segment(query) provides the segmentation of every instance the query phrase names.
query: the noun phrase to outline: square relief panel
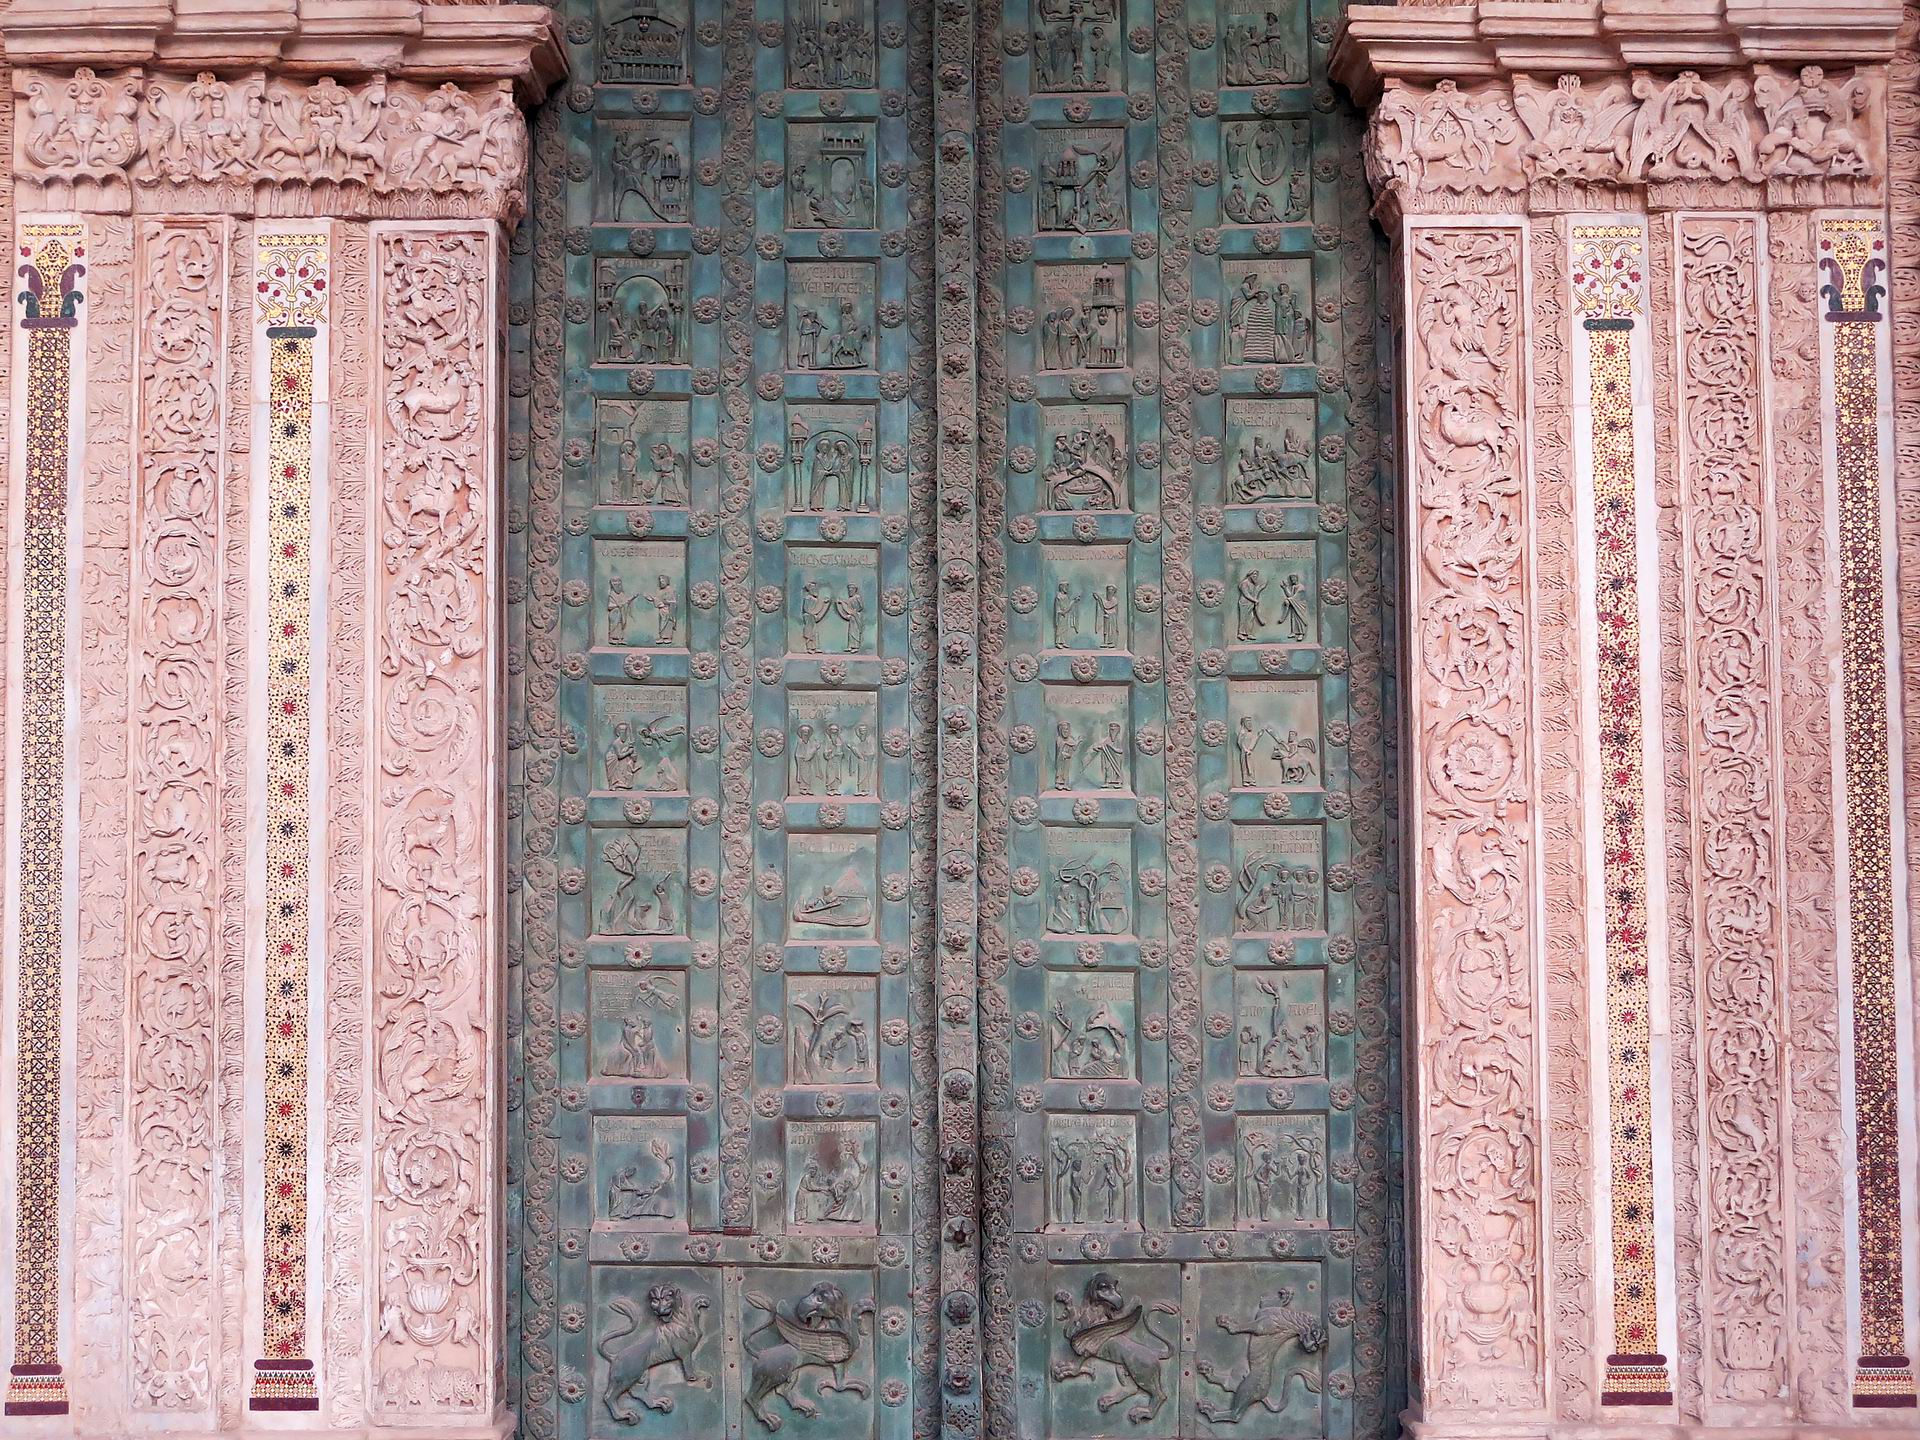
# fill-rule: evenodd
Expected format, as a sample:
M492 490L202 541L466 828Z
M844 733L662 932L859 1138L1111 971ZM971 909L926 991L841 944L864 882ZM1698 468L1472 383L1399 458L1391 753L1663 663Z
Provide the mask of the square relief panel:
M1242 224L1292 223L1307 219L1311 206L1311 128L1305 119L1264 118L1223 122L1221 129L1224 172L1222 210L1229 221Z
M1236 974L1236 1041L1238 1074L1244 1078L1301 1079L1324 1077L1326 1070L1325 978L1318 970L1249 970Z
M1318 644L1318 592L1315 542L1297 541L1230 542L1226 548L1233 614L1231 638L1237 644L1310 646Z
M1053 511L1122 511L1130 508L1130 457L1128 409L1124 404L1052 404L1041 407L1041 507Z
M788 368L804 371L836 371L870 369L876 364L875 268L870 262L793 262L787 266Z
M1057 1113L1048 1115L1046 1165L1049 1227L1132 1227L1139 1220L1139 1190L1136 1119L1131 1115Z
M612 1079L675 1080L686 1078L686 997L685 974L671 971L635 972L598 970L591 972L589 984L590 1051L594 1075Z
M1050 827L1045 832L1047 931L1059 935L1110 936L1130 933L1133 926L1132 900L1134 889L1133 837L1130 828Z
M661 85L679 85L685 80L689 21L686 0L599 0L599 58L598 79L603 83Z
M685 224L688 219L689 181L689 124L684 121L616 117L597 120L596 148L600 173L595 192L596 220L646 224Z
M805 834L789 835L786 846L786 894L788 905L788 939L822 942L869 940L875 936L878 840L871 834Z
M1040 231L1091 233L1128 228L1126 132L1119 129L1045 129L1035 132L1037 226Z
M788 1027L788 1077L791 1083L802 1085L869 1085L876 1082L877 1000L875 980L863 976L788 976L786 983Z
M595 645L611 647L677 649L686 647L685 584L686 553L684 543L672 540L599 540L594 543L595 593L598 602L593 616Z
M788 225L798 229L872 229L877 222L876 131L873 122L794 122L787 126L787 183Z
M788 691L789 730L787 744L790 798L825 798L877 795L881 742L878 722L878 696L874 691Z
M1226 402L1227 431L1225 497L1231 504L1248 505L1293 501L1310 502L1317 499L1318 489L1314 448L1315 402L1310 399L1268 400L1233 397Z
M1322 785L1319 682L1314 679L1288 680L1233 679L1228 687L1231 720L1229 765L1232 785L1240 789L1274 789Z
M788 1223L795 1234L844 1234L873 1233L877 1228L878 1129L872 1121L789 1121L786 1126L788 1205Z
M606 1343L591 1348L592 1383L587 1408L588 1434L596 1440L629 1440L638 1433L652 1440L695 1440L724 1432L726 1424L725 1354L723 1272L717 1269L647 1265L594 1266L592 1292L596 1330ZM657 1325L675 1332L675 1361L648 1364L658 1356L647 1341Z
M682 506L689 503L689 405L685 400L628 401L599 400L595 408L595 465L597 498L600 504Z
M1094 790L1129 793L1132 785L1132 755L1129 687L1122 685L1050 685L1046 687L1051 789L1064 792Z
M639 1230L682 1230L686 1228L686 1141L684 1120L667 1117L596 1116L594 1122L595 1222Z
M876 82L875 7L871 0L788 0L786 35L788 85L797 90L871 89Z
M687 849L684 831L663 829L596 828L590 832L591 866L589 887L595 932L607 935L644 936L684 936L687 932Z
M876 412L872 405L828 404L794 404L787 406L788 508L799 513L869 513L878 505L878 479L875 466Z
M1317 825L1248 825L1236 825L1233 830L1235 929L1240 934L1290 934L1319 931L1325 924L1325 872L1322 828Z
M659 685L600 684L593 687L594 737L604 740L597 757L597 788L617 792L684 792L688 781L687 692L679 686Z
M1282 4L1275 0L1221 0L1219 16L1220 37L1225 83L1230 86L1257 86L1302 83L1308 79L1306 22L1308 7L1296 4Z
M1047 991L1049 1008L1046 1030L1049 1058L1048 1075L1055 1080L1130 1079L1135 1075L1137 1001L1134 974L1106 972L1053 972L1048 975Z
M871 548L797 545L788 547L787 644L790 653L802 655L870 655L878 652L879 555Z
M600 362L616 364L680 365L688 363L688 303L686 261L675 259L604 257L595 261L596 357Z
M1312 359L1311 262L1305 258L1225 261L1222 266L1224 289L1224 362L1230 365L1249 364L1305 363Z
M1322 1435L1325 1431L1322 1411L1328 1348L1325 1279L1320 1263L1306 1260L1277 1263L1234 1262L1191 1266L1190 1291L1194 1306L1194 1348L1189 1360L1197 1377L1195 1411L1213 1435Z
M1125 30L1117 0L1035 0L1032 12L1032 83L1035 90L1054 92L1108 91L1119 87L1125 60Z
M1295 1226L1325 1226L1328 1218L1326 1122L1322 1115L1241 1116L1238 1122L1236 1204L1240 1220L1253 1223Z
M1125 650L1129 644L1129 547L1125 544L1091 545L1049 545L1043 551L1047 591L1040 599L1045 645L1056 650Z
M1041 370L1120 369L1129 363L1126 267L1119 264L1058 264L1035 266L1035 325Z

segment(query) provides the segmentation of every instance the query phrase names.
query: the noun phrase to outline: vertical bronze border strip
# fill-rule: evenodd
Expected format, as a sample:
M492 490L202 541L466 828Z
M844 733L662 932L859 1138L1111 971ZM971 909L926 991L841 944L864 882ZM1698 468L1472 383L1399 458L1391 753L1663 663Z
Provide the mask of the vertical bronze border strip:
M1916 1405L1915 1381L1905 1333L1895 917L1883 534L1879 354L1887 263L1884 225L1878 217L1821 218L1818 249L1823 317L1831 333L1832 439L1838 507L1848 924L1850 957L1859 1260L1860 1349L1851 1390L1855 1407L1902 1408Z
M939 1119L941 1194L941 1341L942 1433L951 1440L970 1440L980 1429L979 1206L978 899L979 549L976 422L978 411L976 330L975 133L977 114L974 64L975 18L972 0L954 0L935 8L935 329L938 367L937 406L938 727L938 869Z
M63 913L65 902L65 761L69 471L72 446L73 341L84 299L86 247L82 223L30 223L21 227L19 325L26 338L22 578L17 985L15 1351L4 1407L7 1415L60 1415L70 1408L59 1355L61 1222Z
M256 1360L249 1409L284 1411L318 1409L318 1392L307 1340L309 1085L309 997L312 689L312 501L315 438L316 347L327 312L327 235L259 234L256 308L268 347L267 524L265 721L265 918L262 1356Z
M1591 467L1599 804L1608 1064L1613 1340L1601 1396L1602 1405L1669 1405L1673 1398L1666 1357L1659 1354L1653 1180L1649 875L1646 850L1645 739L1641 661L1642 621L1636 500L1632 331L1643 310L1645 241L1638 225L1575 226L1570 290L1587 346Z

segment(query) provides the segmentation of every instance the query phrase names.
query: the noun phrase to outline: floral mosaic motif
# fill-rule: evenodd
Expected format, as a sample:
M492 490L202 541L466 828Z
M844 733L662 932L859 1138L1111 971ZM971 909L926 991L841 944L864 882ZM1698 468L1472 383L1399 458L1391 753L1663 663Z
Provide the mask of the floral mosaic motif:
M1879 218L1822 218L1818 233L1823 318L1831 327L1832 434L1839 517L1840 616L1846 825L1846 917L1850 959L1859 1241L1860 1352L1854 1369L1853 1404L1871 1409L1915 1406L1915 1379L1905 1331L1903 1180L1899 1150L1900 1110L1898 973L1904 957L1895 916L1896 879L1886 661L1884 489L1881 449L1880 347L1886 332L1881 304L1887 263L1885 229Z
M72 423L73 343L85 298L86 230L80 223L32 223L20 228L17 355L24 349L25 388L21 646L19 913L14 975L17 988L14 1331L13 1360L4 1405L6 1415L65 1415L70 1403L60 1361L62 1018L64 877L69 488L70 459L79 440Z
M328 237L274 233L259 236L256 309L267 354L267 550L264 758L265 785L264 888L265 898L263 1232L263 1336L248 1406L256 1410L311 1410L318 1406L307 1324L309 1001L311 793L310 759L314 705L311 668L312 528L315 398L325 379L316 372L317 346L326 317Z
M1653 1173L1649 879L1646 863L1645 733L1642 700L1642 638L1634 434L1632 328L1642 312L1644 236L1637 226L1575 226L1568 284L1587 347L1589 396L1599 770L1598 779L1608 1038L1614 1333L1601 1400L1610 1405L1667 1405L1673 1400L1664 1356L1656 1354L1659 1332Z

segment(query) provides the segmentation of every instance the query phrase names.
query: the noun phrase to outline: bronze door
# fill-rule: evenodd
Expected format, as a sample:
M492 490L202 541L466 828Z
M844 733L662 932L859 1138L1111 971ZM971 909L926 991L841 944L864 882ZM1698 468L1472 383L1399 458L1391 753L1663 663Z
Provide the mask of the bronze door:
M530 218L516 237L512 580L515 983L510 1142L519 1415L536 1437L1262 1436L1381 1434L1392 1407L1389 1224L1393 1142L1379 487L1371 239L1356 131L1324 78L1334 5L1264 0L1019 0L995 15L945 0L569 0L560 7L573 75L537 121Z

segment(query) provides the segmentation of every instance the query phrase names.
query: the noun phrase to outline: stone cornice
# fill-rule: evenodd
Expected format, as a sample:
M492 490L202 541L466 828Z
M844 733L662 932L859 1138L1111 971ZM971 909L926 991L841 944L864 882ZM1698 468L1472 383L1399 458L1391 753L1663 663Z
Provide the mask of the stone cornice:
M141 67L144 73L169 72L190 77L202 72L262 71L279 76L352 80L381 75L429 84L509 81L521 102L533 105L566 72L558 22L550 8L536 4L423 4L416 0L167 0L104 0L80 7L57 0L17 0L0 15L0 32L10 64L60 70Z
M1795 68L1808 63L1834 66L1890 60L1901 16L1900 0L1520 0L1471 0L1458 4L1353 4L1344 18L1332 60L1333 75L1365 105L1377 100L1389 79L1428 85L1448 78L1463 83L1525 74L1538 76L1623 74L1633 70L1714 70L1768 63Z

